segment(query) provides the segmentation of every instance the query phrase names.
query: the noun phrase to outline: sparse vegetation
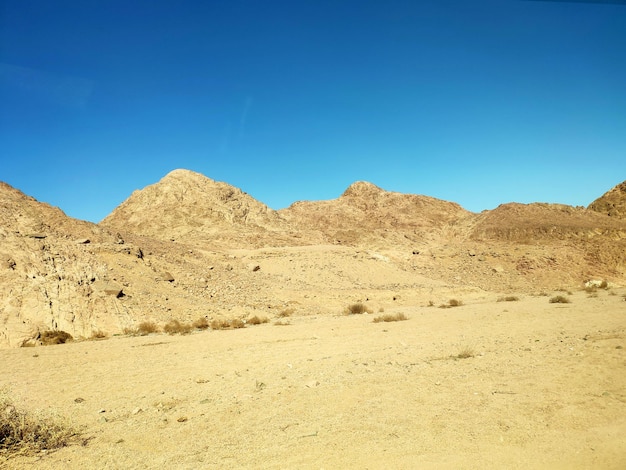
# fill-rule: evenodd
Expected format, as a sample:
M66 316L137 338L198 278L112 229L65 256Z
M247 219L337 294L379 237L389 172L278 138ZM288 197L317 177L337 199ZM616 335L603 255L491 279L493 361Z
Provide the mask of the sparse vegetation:
M558 295L551 298L550 298L549 302L552 303L571 303L570 299L566 297L561 295Z
M461 306L463 305L463 302L461 300L455 299L450 299L447 304L443 304L439 305L439 308L449 308Z
M41 332L40 339L42 345L51 345L62 344L73 341L73 337L68 333L64 331L60 330L53 330L49 331Z
M151 321L145 321L134 327L127 327L123 329L123 334L131 336L145 336L151 334L160 332L158 325Z
M205 330L209 328L209 322L207 318L205 317L201 317L197 319L192 323L193 328L200 330Z
M105 339L108 337L107 333L106 333L101 330L94 330L89 338L91 340Z
M144 321L146 322L142 322L138 325L137 330L138 334L142 336L154 333L158 333L160 330L158 326L154 322L148 321Z
M51 412L36 411L32 412L20 409L15 403L7 389L0 389L0 452L27 454L33 454L37 452L63 447L69 444L73 438L77 436L77 432L67 420Z
M428 303L428 307L433 307L435 305L434 301L430 300Z
M506 302L519 301L519 297L515 296L502 296L504 297L499 297L497 300L497 302Z
M266 323L269 321L267 317L260 317L256 315L255 315L249 319L248 318L247 323L251 325L257 325L261 324Z
M362 303L356 303L349 305L346 309L346 314L350 315L355 314L373 313L373 310Z
M286 326L290 325L290 322L287 320L278 320L274 322L275 327L276 326Z
M278 317L283 318L290 317L295 311L295 309L293 308L287 308L278 313Z
M232 329L245 328L245 323L240 319L214 319L210 324L211 329L216 330Z
M475 355L473 348L468 347L464 347L456 356L453 356L458 359L464 359L474 357Z
M373 322L375 323L384 322L391 322L408 320L408 319L404 313L398 313L394 314L387 314L374 318Z
M185 323L181 323L179 320L173 319L166 324L163 328L164 332L171 335L178 334L185 335L190 333L193 328L192 325Z

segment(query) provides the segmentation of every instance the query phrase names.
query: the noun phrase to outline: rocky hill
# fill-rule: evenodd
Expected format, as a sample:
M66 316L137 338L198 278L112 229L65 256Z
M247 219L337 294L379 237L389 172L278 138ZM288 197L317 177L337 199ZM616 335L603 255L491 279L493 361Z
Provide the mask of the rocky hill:
M0 347L37 343L40 333L47 330L63 330L75 337L88 337L99 330L114 335L146 319L162 323L172 319L190 321L200 317L245 319L253 315L272 317L287 308L298 315L337 314L350 302L367 301L379 307L422 304L469 292L538 292L549 288L581 286L587 279L605 279L618 284L626 283L626 219L619 216L621 185L602 197L612 204L610 214L588 209L552 204L506 204L480 214L470 213L457 204L424 196L389 192L367 182L356 182L335 200L298 202L278 212L273 210L234 187L186 170L176 170L155 184L135 192L98 225L69 218L61 210L39 202L4 183L0 184Z
M200 174L188 170L178 169L169 173L157 183L136 191L99 224L105 227L164 240L210 240L217 244L219 241L258 244L257 239L267 232L284 232L288 230L278 213L240 190L226 183L215 181Z
M599 212L613 217L626 218L626 180L613 188L590 204L588 208L594 211Z

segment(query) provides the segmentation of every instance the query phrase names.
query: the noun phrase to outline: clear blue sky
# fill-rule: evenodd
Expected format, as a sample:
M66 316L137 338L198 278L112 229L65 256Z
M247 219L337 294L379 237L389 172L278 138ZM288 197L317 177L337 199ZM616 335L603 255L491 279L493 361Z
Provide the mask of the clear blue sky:
M588 2L496 0L262 0L0 0L0 179L38 199L59 207L72 217L98 222L137 189L156 182L172 169L187 168L236 186L275 209L284 208L297 200L335 199L352 182L365 179L387 190L426 195L453 201L476 213L505 202L556 202L583 206L626 178L626 5Z

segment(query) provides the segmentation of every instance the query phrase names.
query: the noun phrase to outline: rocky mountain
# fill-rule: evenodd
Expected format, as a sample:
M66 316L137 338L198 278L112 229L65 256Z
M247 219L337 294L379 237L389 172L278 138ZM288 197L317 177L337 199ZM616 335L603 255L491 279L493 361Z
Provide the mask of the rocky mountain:
M245 241L254 245L254 239L266 232L286 231L286 226L278 213L240 190L226 183L215 181L200 174L188 170L178 169L169 173L157 183L136 191L99 224L104 227L163 240L208 240Z
M613 217L626 218L626 180L613 188L590 204L588 208L594 211L599 212Z
M153 185L135 192L98 225L69 218L59 209L38 201L0 182L0 347L34 344L43 330L63 330L75 337L88 337L99 330L114 335L145 320L163 323L173 319L191 321L200 317L245 319L252 315L273 317L286 308L300 315L337 314L349 302L369 299L381 308L390 305L416 305L458 292L536 292L548 288L579 286L588 279L604 279L620 284L626 283L626 219L619 216L623 183L585 209L555 204L504 204L493 210L475 214L454 203L425 196L388 192L368 182L356 182L336 199L325 201L303 201L276 212L236 188L187 170L175 170Z

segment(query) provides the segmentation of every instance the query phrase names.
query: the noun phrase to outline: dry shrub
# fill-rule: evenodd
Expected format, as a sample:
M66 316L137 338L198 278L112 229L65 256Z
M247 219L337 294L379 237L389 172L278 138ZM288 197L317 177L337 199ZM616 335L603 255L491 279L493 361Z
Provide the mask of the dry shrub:
M168 322L163 328L164 332L171 335L178 334L185 335L190 333L193 327L186 323L182 323L178 320L174 319Z
M106 339L108 336L109 335L101 330L94 330L89 338L91 340Z
M222 319L221 320L215 319L210 324L211 329L216 330L232 329L243 328L245 327L245 323L240 319L232 319L228 320Z
M287 308L278 313L278 317L284 318L289 317L295 313L295 309L293 308Z
M448 303L439 305L439 308L449 308L461 306L463 305L463 302L461 300L455 299L450 299Z
M346 309L346 314L350 315L352 314L356 314L373 313L373 310L365 305L361 303L350 304Z
M197 329L200 330L205 330L209 328L209 323L207 318L205 317L201 317L197 319L192 323L192 327Z
M564 296L560 295L550 298L549 301L551 303L571 303L570 299Z
M497 300L497 302L504 302L502 301L508 302L515 301L519 301L519 297L515 296L505 296L503 297L499 297Z
M287 320L278 320L274 322L275 327L276 326L286 326L290 325L290 322Z
M41 333L40 338L42 345L51 345L62 344L73 341L73 337L68 333L64 331L60 330L54 330L50 331L46 331Z
M267 317L260 317L256 315L254 315L254 316L248 319L247 322L249 324L253 325L257 325L265 323L269 323L267 322L269 321Z
M42 411L28 412L17 407L7 389L0 389L0 453L5 452L9 454L18 453L25 455L34 454L41 451L63 447L70 444L73 438L77 437L77 432L67 420L50 411L46 412Z
M385 322L391 322L408 320L408 319L404 313L398 313L394 314L387 314L377 317L373 320L374 323Z
M463 359L470 358L475 356L474 350L473 349L469 347L465 347L455 356L454 357L458 359Z
M158 326L154 322L150 321L145 321L140 323L137 327L137 334L144 336L149 334L158 333L160 330Z
M600 283L599 288L602 289L607 289L609 288L608 283L606 280L604 280Z

